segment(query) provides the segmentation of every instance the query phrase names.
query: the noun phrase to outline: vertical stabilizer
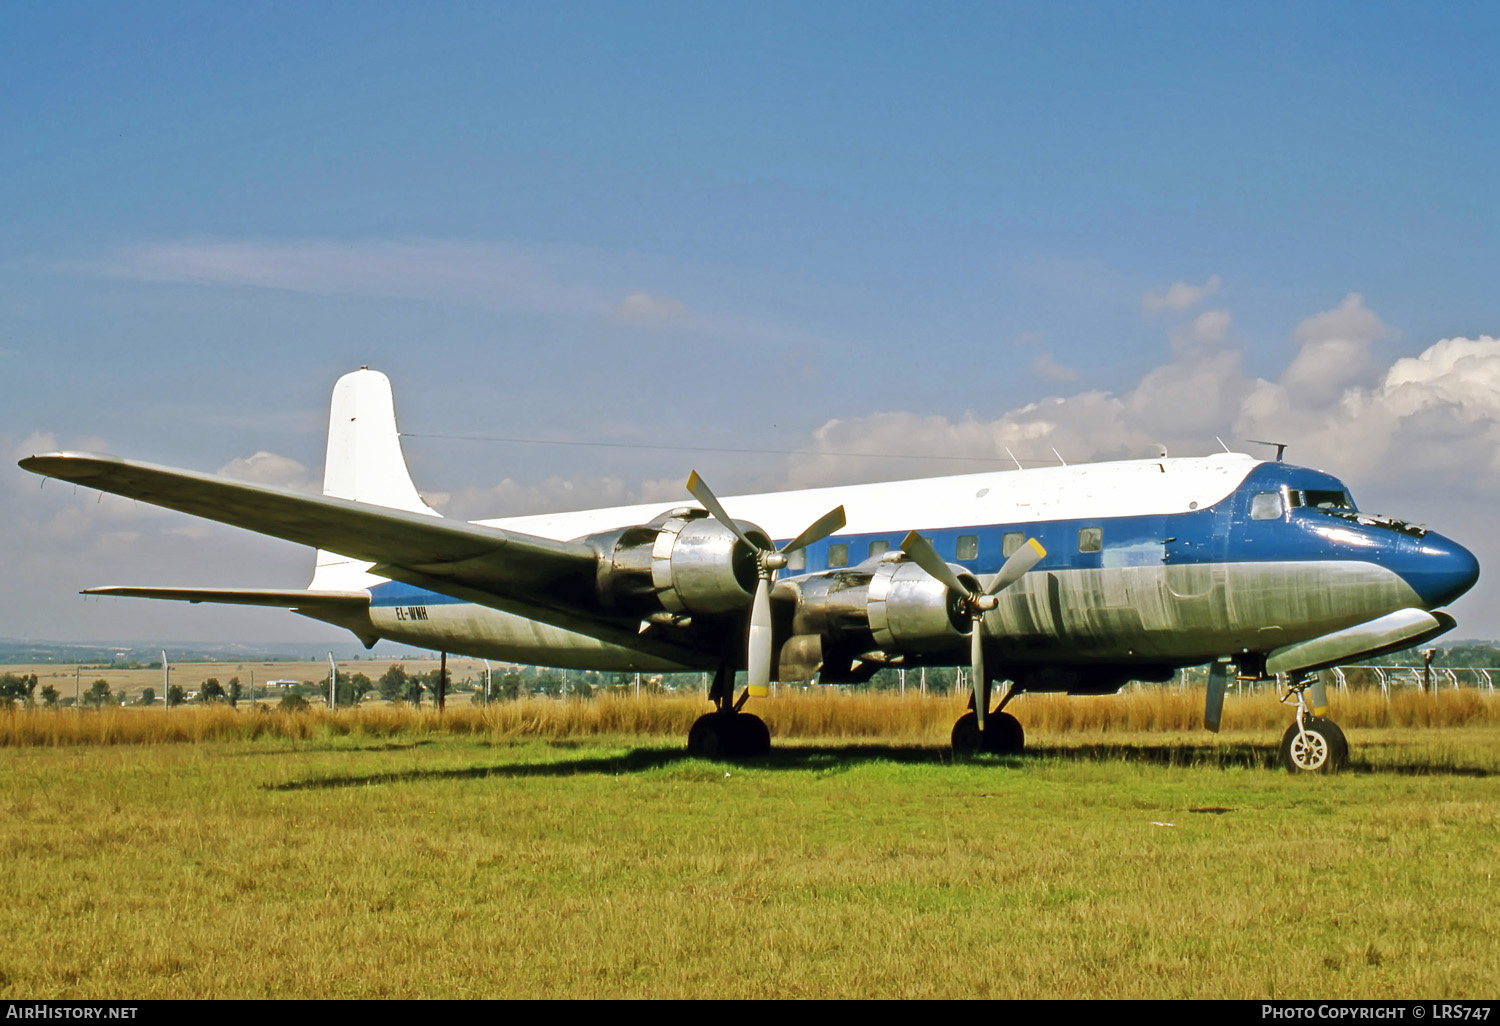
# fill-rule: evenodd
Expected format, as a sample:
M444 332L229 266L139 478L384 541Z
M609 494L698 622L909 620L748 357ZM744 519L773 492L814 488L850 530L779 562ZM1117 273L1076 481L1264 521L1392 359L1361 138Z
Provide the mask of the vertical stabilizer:
M364 367L341 377L333 389L323 491L325 495L410 512L439 516L422 499L411 480L400 445L389 378L379 372ZM365 588L385 580L367 572L372 564L352 560L331 552L318 551L313 590Z
M380 372L363 368L340 377L333 390L323 494L405 511L439 515L424 503L412 482L400 447L390 380Z

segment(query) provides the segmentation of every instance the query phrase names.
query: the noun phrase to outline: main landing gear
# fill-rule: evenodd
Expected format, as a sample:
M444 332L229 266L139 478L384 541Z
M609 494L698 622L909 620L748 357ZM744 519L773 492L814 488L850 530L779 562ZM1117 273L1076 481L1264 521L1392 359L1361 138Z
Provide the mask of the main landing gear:
M715 706L715 711L700 716L691 727L688 738L688 751L691 756L712 759L736 759L766 755L770 749L770 735L766 724L756 715L741 711L749 695L748 688L735 702L733 691L734 671L726 664L719 667L709 691L709 697Z
M1315 676L1294 675L1289 685L1288 694L1281 700L1285 703L1295 699L1297 703L1297 719L1288 727L1281 740L1280 755L1283 766L1291 773L1310 773L1331 774L1339 772L1345 765L1348 755L1348 743L1342 731L1333 721L1314 714L1308 702L1307 691L1313 690L1316 698L1312 705L1320 708L1327 702L1319 696L1321 688Z
M1011 688L994 711L987 713L983 730L980 729L976 712L970 711L961 716L955 724L951 736L953 752L958 755L971 755L983 752L1000 755L1020 754L1024 750L1025 740L1023 727L1014 716L1002 710L1015 693L1015 689ZM981 689L976 687L976 694L971 700L972 707L978 699L988 703L988 682L985 683L982 698L977 693Z

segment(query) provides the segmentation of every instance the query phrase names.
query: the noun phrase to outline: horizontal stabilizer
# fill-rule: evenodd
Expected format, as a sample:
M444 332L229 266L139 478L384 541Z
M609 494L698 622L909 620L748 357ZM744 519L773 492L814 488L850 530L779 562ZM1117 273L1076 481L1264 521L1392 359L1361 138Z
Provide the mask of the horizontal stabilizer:
M1268 656L1265 669L1271 674L1319 669L1350 660L1365 658L1413 646L1445 633L1456 625L1456 620L1444 613L1408 608L1332 633L1274 650Z
M369 607L370 597L366 591L334 592L300 590L161 587L133 587L107 586L86 589L80 593L87 595L157 599L204 603L262 606L287 609L336 608L361 609Z

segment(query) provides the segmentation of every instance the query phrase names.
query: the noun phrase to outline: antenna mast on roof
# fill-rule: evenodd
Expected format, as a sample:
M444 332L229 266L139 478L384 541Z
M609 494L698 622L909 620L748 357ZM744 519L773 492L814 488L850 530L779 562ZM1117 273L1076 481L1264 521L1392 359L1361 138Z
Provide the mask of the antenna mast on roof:
M1283 462L1284 452L1289 443L1283 443L1271 441L1257 440L1246 439L1251 443L1272 446L1276 446L1276 460L1278 463Z

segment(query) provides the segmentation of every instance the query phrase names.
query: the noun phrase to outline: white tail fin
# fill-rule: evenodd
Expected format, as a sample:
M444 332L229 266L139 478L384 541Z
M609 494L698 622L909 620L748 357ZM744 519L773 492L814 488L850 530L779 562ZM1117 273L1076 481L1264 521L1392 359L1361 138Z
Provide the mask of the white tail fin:
M423 500L412 483L400 446L390 380L380 372L364 368L342 376L335 385L332 397L323 494L404 511L439 516ZM312 590L343 590L369 587L385 580L368 572L372 565L319 549Z

